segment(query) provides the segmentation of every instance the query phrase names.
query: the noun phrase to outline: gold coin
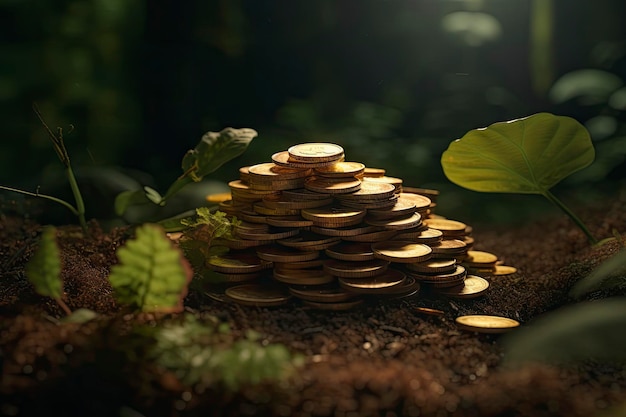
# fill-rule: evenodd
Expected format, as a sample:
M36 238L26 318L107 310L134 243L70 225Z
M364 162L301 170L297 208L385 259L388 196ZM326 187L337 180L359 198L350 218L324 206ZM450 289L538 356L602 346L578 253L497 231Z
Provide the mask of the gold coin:
M497 256L489 252L481 251L470 250L467 252L467 256L464 260L464 264L465 263L472 267L481 267L495 265L498 259Z
M253 210L257 213L262 215L273 216L288 216L297 215L301 214L299 209L278 208L274 208L266 206L263 202L258 202L253 205Z
M311 226L310 230L316 233L329 236L334 236L345 237L359 235L373 232L382 230L380 228L362 223L358 223L357 225L346 227L327 227Z
M421 195L412 193L408 193L404 188L403 191L400 195L400 198L404 200L409 201L415 205L417 211L425 210L431 206L432 202L428 197Z
M251 178L248 183L251 189L258 190L277 191L293 189L302 188L305 182L305 178L296 179L290 180L281 180L261 181L255 180Z
M358 262L341 261L332 259L326 261L324 264L324 270L332 275L339 277L354 278L365 278L374 276L382 273L387 270L390 262L378 259L370 261Z
M313 232L304 230L299 233L295 236L283 239L278 240L277 243L281 245L290 247L307 249L307 247L329 243L339 242L341 237L328 236L320 235Z
M312 270L305 269L301 270L292 270L286 269L280 270L274 269L273 274L274 279L287 284L302 285L316 285L327 284L334 281L335 277L321 270L312 269Z
M258 213L241 212L241 211L236 213L236 216L240 219L248 222L262 224L267 224L267 216L263 216L256 214Z
M334 164L339 161L343 161L343 156L337 160L333 160L325 162L302 162L293 160L287 150L275 153L271 157L272 161L277 165L284 167L291 168L301 168L308 169L329 166Z
M241 231L251 233L265 233L269 231L269 227L267 224L253 223L242 221L232 227L235 233Z
M401 178L386 176L379 177L363 177L364 182L370 182L379 183L390 184L394 186L396 192L398 193L402 192L402 185L403 181Z
M329 225L338 227L352 225L360 223L367 213L362 210L358 210L334 207L321 207L317 208L305 209L301 210L301 216L309 220L313 221L315 226L328 227Z
M420 285L414 278L410 276L406 276L405 280L399 285L386 288L382 291L377 291L377 296L388 299L396 299L409 297L413 296L418 293L420 289Z
M443 240L443 233L436 229L432 229L428 228L424 225L413 230L405 231L398 233L395 238L402 240L411 240L417 243L422 243L430 245L435 244Z
M262 240L242 239L235 237L226 238L226 237L214 238L210 245L220 246L224 246L230 249L238 250L256 247L268 244L273 242L273 240Z
M375 257L392 262L401 263L411 263L424 261L430 258L432 250L429 246L422 244L415 243L407 241L384 241L371 244Z
M364 210L389 210L394 207L397 201L397 194L389 198L381 200L361 201L337 198L341 206L357 209Z
M410 214L412 215L396 218L372 218L368 217L364 219L366 223L374 226L382 227L387 230L400 230L417 227L422 224L421 214L417 213Z
M319 176L332 178L343 177L354 177L363 173L364 169L364 164L357 162L348 162L344 161L325 167L315 168L315 174Z
M516 268L512 266L502 265L497 265L496 264L495 269L492 273L492 275L500 276L509 275L513 274L517 272Z
M456 239L444 239L437 243L430 246L433 250L433 254L441 255L452 255L465 254L466 250L466 245L463 241ZM452 257L448 256L446 257Z
M324 206L329 205L333 202L333 198L329 196L330 197L322 199L314 200L299 200L283 195L278 196L272 195L263 198L263 204L268 207L272 208L283 209L299 209L312 208Z
M396 199L394 205L387 209L372 209L368 210L368 215L374 218L378 218L382 219L387 218L403 217L404 216L413 214L416 210L416 205L410 200L402 197L402 195Z
M437 316L444 316L445 312L441 310L431 308L423 307L415 307L415 311L422 314Z
M255 284L244 284L231 287L225 290L226 297L235 302L244 305L263 307L277 306L287 303L291 296L291 294L284 288L280 286L276 286Z
M338 280L341 287L348 291L363 294L368 294L383 293L387 290L400 285L405 281L406 275L400 271L393 269L389 269L384 272L373 277L361 278L356 278L340 277Z
M256 178L267 181L282 180L289 180L303 178L311 175L312 171L309 169L296 169L279 166L274 163L269 162L255 165L249 167L248 172L251 178Z
M365 181L360 181L360 190L337 196L338 199L349 201L360 201L358 202L376 200L387 200L393 196L395 189L392 184L374 182L363 180Z
M448 273L438 273L434 274L426 273L421 273L413 272L411 275L415 277L419 281L427 283L447 283L461 281L466 278L467 272L465 268L460 265L456 265L453 271Z
M436 229L442 231L444 236L457 236L465 234L466 224L458 221L447 219L429 217L431 218L424 219L424 223L430 228Z
M230 252L225 254L212 256L208 258L207 263L208 268L214 271L226 273L250 273L259 271L271 267L271 263L266 262L253 254L246 252Z
M261 272L245 273L223 273L214 271L215 277L219 282L228 283L236 283L250 281L258 279L259 277L263 275Z
M394 230L382 230L369 233L363 233L365 234L346 236L342 237L342 240L354 242L376 242L385 241L391 239L398 233Z
M272 194L277 194L277 191L271 190L259 190L252 187L247 183L240 180L234 180L227 183L230 188L234 196L238 192L243 193L243 195L256 196L259 198L262 198L262 196Z
M370 244L366 243L357 243L343 242L325 250L326 255L332 258L345 261L366 261L375 259L374 253Z
M406 186L402 188L404 192L416 194L428 197L433 203L435 203L437 199L437 198L440 194L440 191L438 190L424 188L412 187L406 187Z
M334 284L328 284L330 285L312 286L290 286L289 290L292 295L303 300L315 302L331 303L342 302L354 299L358 295L346 291Z
M206 200L209 202L218 203L228 200L232 199L232 196L230 192L221 192L223 193L210 194L206 196Z
M323 310L341 311L346 310L352 309L358 306L363 303L363 299L354 300L343 302L317 302L305 300L302 301L304 305L310 307Z
M517 321L506 317L489 315L466 315L457 317L455 321L459 327L465 330L483 333L503 333L519 326L521 324Z
M236 232L237 236L243 239L258 240L272 240L283 239L291 237L297 235L300 231L296 228L294 229L289 229L285 230L281 229L271 229L265 233L259 233L238 231Z
M324 262L325 262L325 258L317 258L312 260L293 262L273 262L274 269L304 269L322 267Z
M306 179L304 184L304 188L310 191L334 195L337 194L342 194L355 192L361 188L361 181L355 178L349 179L344 178L334 179L313 176Z
M407 264L406 266L409 270L420 273L427 274L442 274L451 273L456 270L456 259L431 259L425 261Z
M448 297L465 299L468 298L475 298L481 296L488 290L489 286L489 282L483 278L478 276L472 275L468 275L465 279L463 286L457 287L452 288L440 291L440 293Z
M267 224L272 226L281 227L285 227L289 228L293 227L302 228L306 228L313 225L312 221L304 219L299 216L272 216L267 218Z
M386 170L382 168L366 167L365 168L363 173L363 177L382 177L386 174Z
M294 201L322 200L332 198L331 194L314 192L303 188L297 188L299 189L287 190L283 190L282 195L286 198L290 199Z
M330 143L325 143L313 142L311 143L305 143L296 145L289 147L287 151L289 155L294 161L305 162L320 162L335 161L344 155L344 149L338 145Z
M315 259L319 256L319 251L302 251L274 244L272 245L258 247L256 252L258 257L264 260L272 262L300 262Z

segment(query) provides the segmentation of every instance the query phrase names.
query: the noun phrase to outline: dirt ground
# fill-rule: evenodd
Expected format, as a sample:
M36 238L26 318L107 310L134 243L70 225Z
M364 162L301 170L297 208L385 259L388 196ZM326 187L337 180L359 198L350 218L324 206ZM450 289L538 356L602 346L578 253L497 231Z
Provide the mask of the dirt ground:
M84 306L102 314L86 324L57 323L64 314L57 304L35 294L23 273L24 262L31 256L40 226L35 221L5 214L0 220L0 353L1 357L0 412L3 416L129 416L327 416L607 416L617 415L613 407L626 402L626 371L620 366L598 365L592 361L566 366L530 365L512 369L503 367L502 335L473 333L456 327L454 319L463 314L493 314L517 319L524 326L539 315L574 302L566 295L575 281L621 249L623 242L616 241L592 248L583 234L566 217L556 212L516 228L474 225L475 249L496 253L505 264L517 267L516 274L491 278L491 287L485 296L469 300L451 299L425 291L403 300L373 300L351 311L320 311L302 306L297 300L281 307L261 308L219 303L192 289L186 300L187 312L200 317L214 316L229 324L235 337L252 328L267 342L285 344L291 352L304 354L305 364L286 380L244 387L233 393L217 386L187 387L173 374L157 369L149 363L131 363L115 348L135 322L153 323L175 319L171 316L157 318L132 316L116 305L106 276L115 260L114 250L129 237L123 228L104 232L92 221L90 237L77 238L75 226L66 226L60 239L67 304L73 311ZM614 229L626 233L626 198L624 193L619 197L576 210L596 237L612 237ZM421 314L415 307L439 308L445 314L440 317ZM589 297L600 298L615 294L594 293Z

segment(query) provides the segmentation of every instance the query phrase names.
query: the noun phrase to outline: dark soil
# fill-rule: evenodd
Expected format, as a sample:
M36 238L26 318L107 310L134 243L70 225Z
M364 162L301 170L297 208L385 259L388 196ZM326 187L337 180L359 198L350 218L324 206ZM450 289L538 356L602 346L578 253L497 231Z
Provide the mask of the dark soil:
M309 309L294 301L280 308L257 308L218 303L192 288L186 300L186 310L200 318L214 316L228 323L236 339L252 328L268 342L285 344L291 351L305 354L305 364L286 381L261 383L231 392L216 386L187 387L173 374L160 370L149 361L131 361L117 348L136 323L157 325L177 319L177 314L158 317L131 315L116 305L107 277L111 265L116 262L114 252L129 236L124 228L104 232L92 221L90 234L83 239L75 226L61 227L59 240L63 258L63 274L68 306L73 310L85 307L102 314L86 324L57 323L65 315L55 302L37 295L24 277L23 266L32 254L41 226L34 221L7 214L0 219L0 339L2 366L0 413L7 416L182 416L186 415L375 416L599 416L626 400L626 372L621 366L598 365L591 360L569 365L527 365L520 368L502 367L501 335L472 333L455 327L454 319L461 314L493 314L518 319L524 326L537 316L575 302L566 295L574 282L620 250L624 243L617 240L592 248L582 233L565 217L553 212L548 216L514 228L473 224L474 249L492 252L519 271L511 276L494 277L487 295L474 300L453 300L425 292L409 299L372 302L349 312L332 312ZM610 237L614 230L626 231L625 195L577 210L596 237ZM415 307L431 307L445 311L443 318L419 313ZM622 294L596 292L588 297L595 299Z

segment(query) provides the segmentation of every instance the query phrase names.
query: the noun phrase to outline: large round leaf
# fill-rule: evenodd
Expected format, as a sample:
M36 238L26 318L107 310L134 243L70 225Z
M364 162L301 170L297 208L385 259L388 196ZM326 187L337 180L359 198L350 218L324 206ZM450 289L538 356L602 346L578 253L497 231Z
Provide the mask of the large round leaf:
M589 165L594 160L595 152L588 131L573 118L545 113L539 113L528 117L494 124L486 128L471 130L461 138L451 143L447 150L443 153L441 161L444 172L448 179L458 185L474 191L543 194L565 177Z

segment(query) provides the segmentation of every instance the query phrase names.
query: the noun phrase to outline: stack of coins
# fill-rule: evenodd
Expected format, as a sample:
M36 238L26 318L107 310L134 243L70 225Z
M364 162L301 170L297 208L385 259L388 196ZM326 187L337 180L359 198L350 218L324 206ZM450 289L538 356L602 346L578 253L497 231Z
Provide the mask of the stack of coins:
M231 285L223 299L247 305L279 305L294 297L311 307L336 310L352 308L368 297L389 298L414 296L423 285L449 297L468 298L482 295L490 283L474 274L489 270L494 273L498 260L497 256L473 250L472 228L461 222L445 218L434 213L438 191L404 186L402 179L386 175L385 169L366 167L363 163L346 161L343 147L329 143L302 143L271 156L272 161L240 168L240 178L230 182L230 199L223 195L219 205L220 210L239 220L233 230L233 237L216 239L213 244L229 247L228 254L209 258L207 265L222 282ZM255 288L259 289L256 303L253 296Z

